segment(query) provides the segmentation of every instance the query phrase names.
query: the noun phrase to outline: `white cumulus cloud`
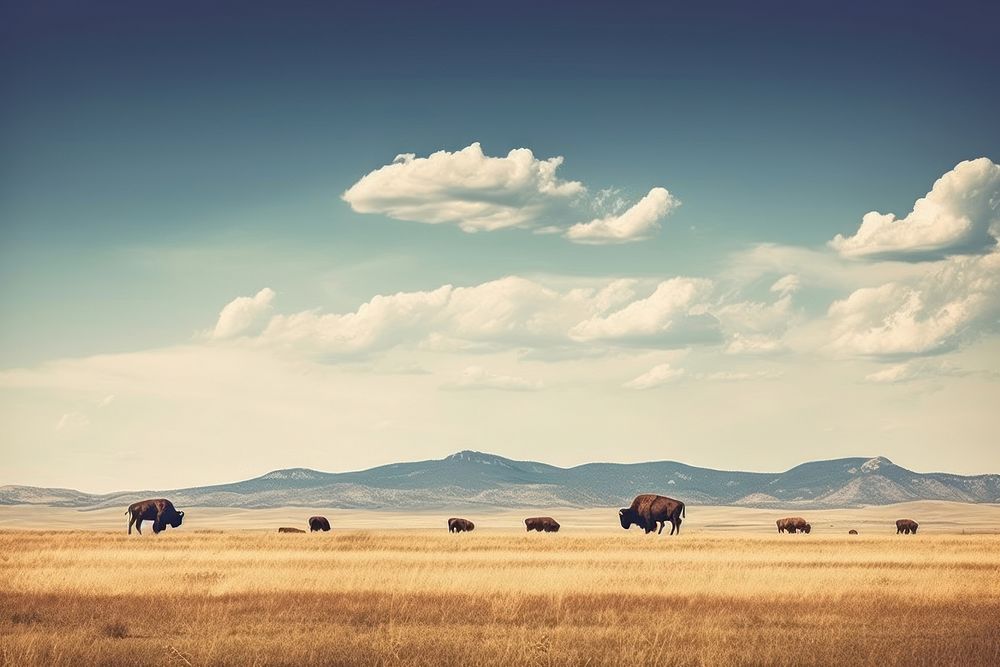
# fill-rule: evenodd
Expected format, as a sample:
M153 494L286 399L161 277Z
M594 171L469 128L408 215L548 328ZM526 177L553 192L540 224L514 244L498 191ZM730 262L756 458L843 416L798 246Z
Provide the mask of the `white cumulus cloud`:
M829 245L844 257L868 257L906 259L940 258L947 255L984 252L996 245L1000 224L1000 166L984 157L962 162L935 182L930 192L915 202L913 209L905 218L898 219L892 214L869 212L863 217L861 226L853 236L836 235Z
M399 154L393 162L368 173L343 193L342 198L358 213L381 214L395 219L430 224L453 224L468 232L490 231L509 228L530 228L540 235L561 233L571 241L592 244L621 243L646 239L659 228L659 221L681 203L663 187L656 187L629 209L614 189L605 189L588 198L588 189L580 182L560 179L556 173L565 158L559 156L541 160L528 148L513 149L504 157L487 156L478 141L458 151L439 151L421 158L412 153ZM607 216L573 225L589 207L611 211Z
M705 279L678 277L661 282L650 296L636 300L621 308L607 314L597 314L579 323L569 331L570 337L578 341L593 341L598 340L672 345L715 340L719 337L718 322L709 312L705 302L712 288L712 282Z
M216 324L211 334L211 338L218 339L228 339L243 335L258 333L266 322L272 308L272 304L275 294L273 290L265 287L252 297L238 297L225 306L220 313Z
M665 188L657 187L650 190L648 194L633 206L620 214L595 219L589 222L576 224L569 228L565 235L571 241L586 244L612 244L639 241L649 238L659 227L659 222L681 203Z
M965 339L971 339L996 326L1000 311L1000 251L984 256L956 256L937 263L921 278L913 281L888 283L856 290L846 298L833 302L828 311L833 347L842 352L868 356L901 356L930 354L953 348Z
M410 154L399 155L393 162L367 174L344 193L342 198L358 213L379 213L397 219L431 224L452 223L469 232L533 226L555 207L562 207L586 191L581 182L560 180L555 173L564 160L560 156L539 161L527 147L511 150L506 157L491 157L484 154L480 144L476 142L461 150L452 152L442 150L423 158Z
M716 319L707 313L703 300L711 290L711 281L689 278L676 278L662 282L649 297L637 298L638 280L620 279L601 282L578 281L556 288L524 277L510 276L468 287L442 286L433 290L376 295L355 310L344 313L323 313L317 310L274 316L255 342L328 358L367 354L406 344L436 351L481 350L521 347L537 350L586 345L647 345L675 347L690 342L705 342L719 338Z

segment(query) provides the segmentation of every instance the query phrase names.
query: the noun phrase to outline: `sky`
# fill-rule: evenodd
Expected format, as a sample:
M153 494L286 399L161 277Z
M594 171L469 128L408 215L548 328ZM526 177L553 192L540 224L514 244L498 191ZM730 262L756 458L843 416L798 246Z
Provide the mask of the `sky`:
M991 3L728 3L459 3L173 3L165 5L0 1L0 483L110 490L171 488L237 480L293 465L338 472L472 449L566 466L592 461L674 460L712 468L779 471L809 460L880 455L917 471L999 472L1000 331L1000 44L994 32L1000 13Z

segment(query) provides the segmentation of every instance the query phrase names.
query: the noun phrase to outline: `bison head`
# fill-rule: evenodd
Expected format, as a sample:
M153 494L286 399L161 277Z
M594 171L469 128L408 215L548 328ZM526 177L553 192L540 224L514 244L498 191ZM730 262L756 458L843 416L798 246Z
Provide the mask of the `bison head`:
M807 523L806 523L802 529L803 533L809 534L811 531L811 525Z
M635 514L632 508L623 508L619 511L621 527L624 529L628 530L633 523L637 523L635 519Z

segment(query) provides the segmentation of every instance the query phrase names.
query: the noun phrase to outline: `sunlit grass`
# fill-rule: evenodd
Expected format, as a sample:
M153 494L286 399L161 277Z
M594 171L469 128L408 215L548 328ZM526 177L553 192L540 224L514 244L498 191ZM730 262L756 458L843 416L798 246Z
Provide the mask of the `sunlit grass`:
M1000 536L759 536L701 535L657 538L636 533L538 534L499 531L452 535L441 530L283 535L258 532L178 532L155 537L79 532L0 531L0 658L6 664L436 664L463 665L488 664L1000 664Z

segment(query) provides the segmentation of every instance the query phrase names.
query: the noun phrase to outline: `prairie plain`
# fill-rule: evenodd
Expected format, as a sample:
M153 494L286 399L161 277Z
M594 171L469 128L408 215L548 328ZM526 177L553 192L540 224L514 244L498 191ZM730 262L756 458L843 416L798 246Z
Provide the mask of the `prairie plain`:
M847 525L819 526L812 535L779 535L756 530L710 529L700 509L680 537L651 536L587 524L588 514L564 517L564 530L556 534L528 534L506 526L518 511L481 519L475 533L452 535L440 528L338 529L326 534L278 535L269 528L210 530L192 525L155 536L126 536L123 531L10 529L11 508L4 508L0 544L0 656L3 665L153 664L158 665L477 665L516 664L661 665L1000 664L1000 535L960 533L984 531L995 506L938 507L941 531L930 522L914 537L865 527L865 509L847 517L863 534L847 536ZM962 508L985 522L966 525L957 517ZM381 514L378 525L400 526Z

